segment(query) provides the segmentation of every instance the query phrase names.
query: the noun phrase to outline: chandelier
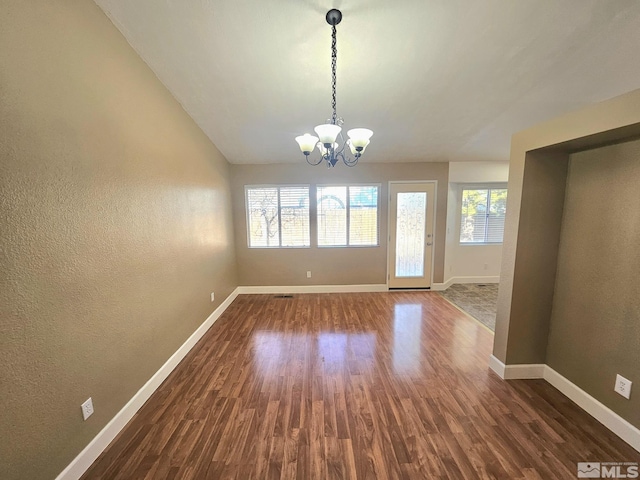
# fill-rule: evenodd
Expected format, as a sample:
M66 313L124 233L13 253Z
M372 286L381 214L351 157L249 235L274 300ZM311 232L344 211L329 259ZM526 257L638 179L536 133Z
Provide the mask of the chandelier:
M341 22L342 14L338 9L331 9L326 15L326 21L332 28L331 61L332 85L332 117L324 124L314 127L317 136L306 134L296 137L297 142L307 161L311 165L318 165L324 160L329 168L334 167L340 158L349 167L355 166L370 142L370 137L374 134L371 130L364 128L357 128L346 131L349 138L345 143L342 133L343 118L337 116L336 107L336 75L337 53L336 26ZM315 161L310 159L310 155L315 146L319 149L320 157ZM344 150L348 146L352 156ZM337 142L339 136L340 143Z

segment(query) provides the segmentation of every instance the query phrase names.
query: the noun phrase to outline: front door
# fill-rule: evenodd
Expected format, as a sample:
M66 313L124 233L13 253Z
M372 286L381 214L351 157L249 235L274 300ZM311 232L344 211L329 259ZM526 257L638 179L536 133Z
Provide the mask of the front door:
M433 182L408 183L390 182L389 195L389 245L388 284L389 288L427 288L431 287L435 186Z

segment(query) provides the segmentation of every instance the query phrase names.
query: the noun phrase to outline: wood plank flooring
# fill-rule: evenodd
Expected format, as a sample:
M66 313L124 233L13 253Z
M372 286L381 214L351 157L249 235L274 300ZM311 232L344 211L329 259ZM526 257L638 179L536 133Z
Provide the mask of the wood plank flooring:
M85 474L83 479L434 479L559 479L576 478L576 462L640 461L640 455L543 380L504 382L487 368L494 335L434 292L394 292L386 293L308 294L281 299L270 295L240 295L230 307Z

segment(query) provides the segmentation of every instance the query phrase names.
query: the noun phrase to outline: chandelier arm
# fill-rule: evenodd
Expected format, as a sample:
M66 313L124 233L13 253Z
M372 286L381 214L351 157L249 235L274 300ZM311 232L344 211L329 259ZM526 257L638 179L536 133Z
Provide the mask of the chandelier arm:
M359 157L351 158L347 156L343 155L342 158L342 159L346 166L351 167L353 167L358 163Z
M312 166L316 166L320 164L323 160L324 158L325 157L321 156L320 157L316 163L312 163L314 162L310 161L310 157L309 155L305 155L307 163Z
M341 131L339 134L338 134L341 140L340 144L339 142L339 147L336 151L341 154L344 151L347 144Z

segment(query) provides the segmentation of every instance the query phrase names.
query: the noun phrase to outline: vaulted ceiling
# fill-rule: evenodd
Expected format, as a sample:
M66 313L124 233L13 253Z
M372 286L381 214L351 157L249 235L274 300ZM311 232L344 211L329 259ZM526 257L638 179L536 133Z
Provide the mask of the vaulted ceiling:
M305 161L293 137L311 130L330 116L330 27L323 18L330 8L340 8L344 17L338 28L338 115L344 117L345 128L368 127L375 132L364 159L374 162L508 160L511 134L538 122L640 87L640 2L636 0L284 0L96 0L99 5L195 121L231 163L280 163Z

